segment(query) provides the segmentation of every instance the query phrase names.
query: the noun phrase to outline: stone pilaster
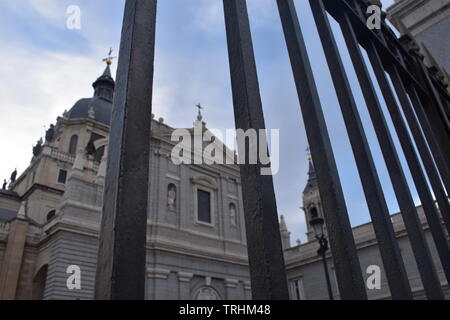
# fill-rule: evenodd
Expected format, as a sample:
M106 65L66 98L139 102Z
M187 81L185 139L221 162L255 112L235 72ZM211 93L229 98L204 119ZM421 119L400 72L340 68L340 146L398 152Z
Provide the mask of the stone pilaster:
M5 254L1 270L0 271L0 300L14 300L15 298L19 281L24 251L26 243L26 237L29 224L26 220L16 219L11 222Z
M244 291L246 300L252 300L251 284L250 281L245 281L244 284Z
M194 273L178 272L179 290L179 299L182 300L191 300L190 292L191 286L191 281L194 276Z
M147 268L147 277L152 279L150 286L152 284L151 290L151 294L149 298L153 300L164 300L168 299L168 278L171 271L166 269L156 268Z
M237 288L239 281L235 279L225 279L224 281L227 298L227 300L239 300L243 298L238 296L240 295L239 294Z

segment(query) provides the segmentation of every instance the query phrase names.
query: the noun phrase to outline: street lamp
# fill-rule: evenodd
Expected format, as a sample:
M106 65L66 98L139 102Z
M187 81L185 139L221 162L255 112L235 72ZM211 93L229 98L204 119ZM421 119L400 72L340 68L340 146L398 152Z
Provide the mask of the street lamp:
M318 255L322 257L327 285L328 292L330 300L334 300L330 279L328 267L327 265L326 254L329 248L328 241L325 236L324 231L324 218L314 218L310 220L310 224L313 228L315 236L319 243L320 247L317 251Z

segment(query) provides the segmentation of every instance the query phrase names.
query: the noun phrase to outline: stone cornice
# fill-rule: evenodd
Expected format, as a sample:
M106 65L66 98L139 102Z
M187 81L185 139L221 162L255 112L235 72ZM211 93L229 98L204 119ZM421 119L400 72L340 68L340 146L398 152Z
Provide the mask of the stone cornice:
M146 272L148 278L163 279L167 279L169 275L171 272L170 270L158 268L147 268Z
M180 282L190 282L194 276L194 274L192 273L182 272L178 272L178 275L177 275Z
M239 280L235 279L225 279L224 281L226 289L227 288L236 288L239 283Z
M34 191L39 190L52 193L58 195L63 195L64 191L65 190L58 189L40 184L36 183L35 183L27 190L21 198L23 200L29 197Z

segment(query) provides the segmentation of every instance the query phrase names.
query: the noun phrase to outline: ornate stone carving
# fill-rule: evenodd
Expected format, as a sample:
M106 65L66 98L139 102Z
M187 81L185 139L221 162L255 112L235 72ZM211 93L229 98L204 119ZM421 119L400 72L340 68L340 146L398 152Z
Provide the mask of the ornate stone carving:
M211 287L208 287L204 286L206 287L201 287L198 291L195 298L197 300L221 300L220 296L219 295L216 290Z
M35 157L39 156L42 152L43 148L43 142L42 137L33 148L33 156Z
M176 187L174 184L170 184L168 188L167 203L168 207L170 210L174 210L176 209L176 205L177 193Z
M55 134L55 127L52 123L49 128L46 132L45 138L46 142L48 142L49 143L53 141Z

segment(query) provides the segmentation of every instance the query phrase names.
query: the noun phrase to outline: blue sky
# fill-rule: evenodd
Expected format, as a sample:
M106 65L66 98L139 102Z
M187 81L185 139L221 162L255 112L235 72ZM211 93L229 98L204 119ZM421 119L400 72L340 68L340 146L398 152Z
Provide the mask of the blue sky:
M119 46L124 0L0 0L0 39L2 46L0 57L3 65L0 71L0 148L2 152L0 159L0 178L7 178L16 166L22 172L31 160L31 148L44 133L45 128L80 98L92 96L92 83L103 71L104 65L101 61L111 46L117 50ZM166 123L174 127L190 127L196 116L195 103L201 102L205 106L204 117L208 127L221 129L234 128L229 70L221 0L159 0L155 75L154 112L157 118L164 116ZM280 130L280 171L274 178L279 213L285 215L293 240L300 238L304 241L305 225L304 216L301 210L301 194L306 182L308 164L305 154L307 143L291 70L279 19L275 0L248 0L254 44L267 127ZM370 218L336 97L307 1L295 1L307 43L334 150L352 224L356 225L367 222ZM347 52L342 50L343 59L348 71L385 193L391 213L397 212L398 207L372 126ZM78 5L81 9L81 30L66 29L66 10L69 5ZM415 200L417 196L402 154L400 154ZM337 40L342 42L342 35L336 31ZM387 6L394 1L383 1Z

